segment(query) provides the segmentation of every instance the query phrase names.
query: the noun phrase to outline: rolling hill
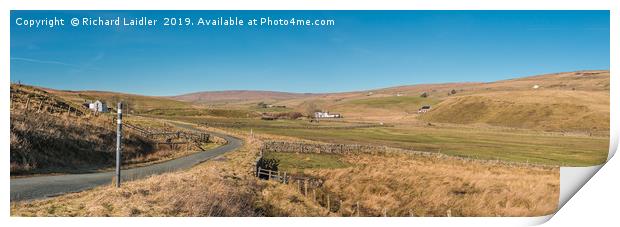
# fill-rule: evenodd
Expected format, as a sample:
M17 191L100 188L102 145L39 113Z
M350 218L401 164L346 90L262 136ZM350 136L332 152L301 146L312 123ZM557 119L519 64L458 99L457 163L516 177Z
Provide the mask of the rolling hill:
M419 123L430 122L456 124L481 124L494 126L552 131L573 131L588 132L609 130L609 99L610 75L608 70L592 70L539 75L485 83L479 82L408 85L364 91L320 94L238 90L230 91L200 92L170 97L172 99L197 104L220 104L220 108L245 109L249 111L267 111L255 109L257 103L264 102L286 106L288 111L309 112L309 108L341 113L347 120L398 123ZM417 110L424 105L432 105L431 111L423 115L417 114ZM423 93L427 93L429 97L423 98L419 96Z
M446 97L428 113L423 115L420 119L433 122L468 124L480 123L499 126L535 129L553 131L609 131L610 114L609 71L588 71L586 72L577 72L553 74L501 81L483 84L462 94Z
M410 85L363 91L321 94L239 90L198 92L170 97L156 97L97 91L67 91L44 89L50 93L59 96L78 104L86 100L100 99L112 104L119 100L128 101L130 110L135 113L167 115L181 113L187 115L225 117L235 118L238 114L221 114L219 110L236 111L245 116L257 116L262 112L270 110L257 108L257 103L262 102L286 106L282 111L295 111L307 114L311 108L340 113L348 120L373 122L426 124L426 122L456 124L481 124L494 126L552 131L571 131L588 132L609 130L610 72L606 70L556 73L483 83L479 82ZM432 105L432 110L425 114L417 114L417 110L424 105ZM419 97L423 93L427 93L429 97Z
M320 94L304 93L292 93L288 92L266 91L240 90L231 90L229 91L213 91L199 92L186 94L175 96L169 97L175 100L198 103L218 102L229 101L270 101L302 98L306 97L310 97L319 95Z
M482 124L494 126L552 131L573 131L588 132L609 130L610 74L606 69L597 71L582 71L550 74L484 83L455 83L412 85L357 92L333 93L278 101L277 103L303 112L309 106L315 106L319 109L340 113L350 120L391 122L389 123L411 123L430 122L460 124ZM432 105L431 111L425 114L417 114L417 110L424 105ZM424 91L429 95L425 98L419 97Z

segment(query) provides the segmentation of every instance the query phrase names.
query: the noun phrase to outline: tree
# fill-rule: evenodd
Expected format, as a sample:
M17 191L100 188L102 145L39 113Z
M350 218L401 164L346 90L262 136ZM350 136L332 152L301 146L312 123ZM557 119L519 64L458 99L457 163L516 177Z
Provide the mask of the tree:
M453 89L452 89L450 93L454 95L455 93L456 95L457 91Z
M425 98L429 97L428 96L428 93L427 92L423 92L420 96L420 97Z
M287 114L289 119L295 120L303 116L303 114L298 112L291 112Z
M309 118L313 118L315 114L315 112L319 112L320 111L316 103L312 102L311 103L310 102L306 108L306 113Z

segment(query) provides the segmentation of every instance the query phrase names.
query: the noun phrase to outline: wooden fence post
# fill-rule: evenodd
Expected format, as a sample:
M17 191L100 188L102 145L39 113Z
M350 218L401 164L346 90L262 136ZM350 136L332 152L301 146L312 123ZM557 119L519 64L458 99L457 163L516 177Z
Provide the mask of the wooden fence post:
M29 108L31 97L28 97L26 104L26 110L29 110Z
M384 217L387 217L387 209L385 208L383 209Z
M332 212L331 211L330 206L330 196L331 195L327 194L327 205L328 213Z
M360 216L360 212L359 201L357 201L356 204L356 214L358 218Z
M308 179L306 179L308 178L304 179L304 195L307 196L308 194Z
M447 211L447 217L451 217L452 215L451 216L451 211L449 208Z
M316 201L316 191L314 188L312 192L313 192L313 200Z

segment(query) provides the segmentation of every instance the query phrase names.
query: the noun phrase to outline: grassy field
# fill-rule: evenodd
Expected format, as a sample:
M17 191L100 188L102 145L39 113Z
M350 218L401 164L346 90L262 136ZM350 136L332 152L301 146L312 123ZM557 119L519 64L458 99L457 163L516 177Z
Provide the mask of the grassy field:
M370 108L386 110L392 110L401 112L414 113L423 105L432 105L436 104L442 100L434 98L423 98L419 96L386 96L388 97L365 98L346 101L341 104L336 105L334 109L347 112L356 111L348 109L356 109L358 110L366 108Z
M175 119L197 123L208 122L222 122L236 126L240 130L248 132L263 133L274 135L289 136L303 139L334 143L350 143L380 145L420 151L437 152L450 155L482 159L499 160L570 166L581 166L598 165L606 160L608 152L609 141L608 137L577 134L550 133L542 131L524 129L469 125L447 124L434 124L430 127L426 124L402 124L391 127L348 129L324 129L277 128L283 126L287 127L324 126L347 126L359 124L355 122L343 121L322 121L318 124L302 120L284 120L268 121L253 119L194 117L195 116L182 117L170 116L169 119Z
M263 120L256 118L236 118L201 116L166 116L146 115L151 117L189 122L199 124L219 124L231 126L245 128L249 129L252 128L285 127L343 127L365 125L370 125L366 122L355 122L339 119L325 120L321 120L320 123L312 122L306 119L290 120Z
M555 165L580 166L596 165L605 161L607 157L609 138L600 137L566 136L537 133L507 132L481 129L457 128L418 127L411 127L375 128L342 130L334 129L325 129L321 130L301 129L254 128L254 132L296 137L306 139L334 143L351 143L381 145L421 151L439 152L450 155L484 159L537 163Z

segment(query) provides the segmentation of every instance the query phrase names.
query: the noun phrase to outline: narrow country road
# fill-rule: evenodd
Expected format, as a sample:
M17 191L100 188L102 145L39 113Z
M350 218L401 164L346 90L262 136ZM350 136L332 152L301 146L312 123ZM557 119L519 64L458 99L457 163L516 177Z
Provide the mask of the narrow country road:
M107 172L45 176L10 179L10 200L14 201L38 199L72 192L77 192L106 184L111 184L114 171ZM124 170L122 170L121 175L123 181L133 180L147 177L151 175L174 171L189 168L195 165L223 154L234 150L242 146L242 140L228 135L212 132L208 132L212 135L225 139L228 143L222 146L206 151L196 153L176 159L152 165ZM192 126L175 124L183 128L195 130Z

